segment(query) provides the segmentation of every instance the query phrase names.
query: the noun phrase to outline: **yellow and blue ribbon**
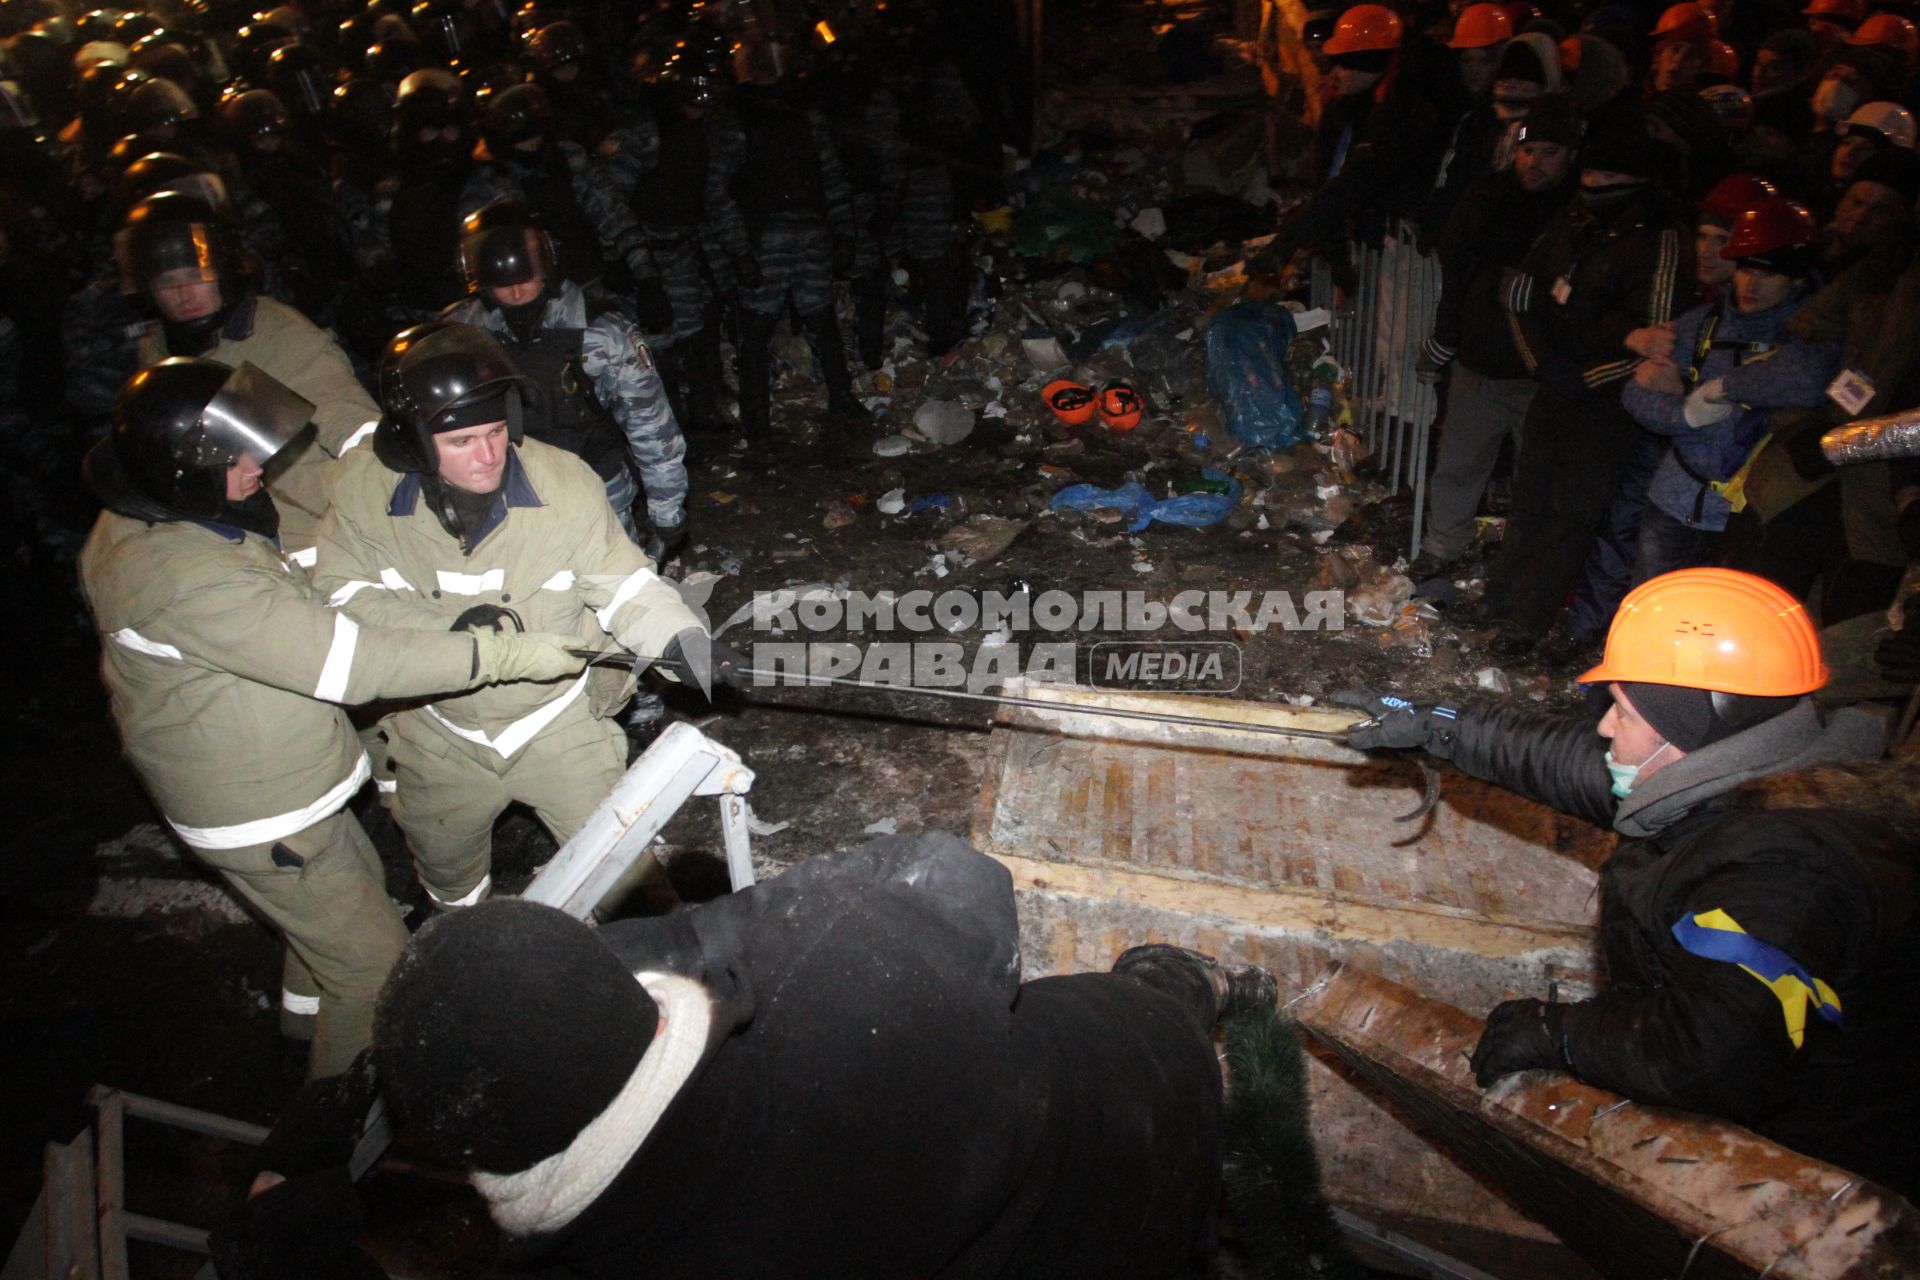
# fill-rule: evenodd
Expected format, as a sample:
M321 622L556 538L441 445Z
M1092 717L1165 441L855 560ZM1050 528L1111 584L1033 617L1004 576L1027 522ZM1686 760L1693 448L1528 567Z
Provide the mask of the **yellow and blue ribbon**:
M1734 964L1767 986L1782 1006L1787 1031L1796 1049L1803 1045L1808 1006L1829 1023L1842 1025L1842 1009L1838 995L1824 982L1812 975L1786 952L1748 934L1736 920L1720 908L1681 917L1670 929L1675 939L1689 953L1707 959Z

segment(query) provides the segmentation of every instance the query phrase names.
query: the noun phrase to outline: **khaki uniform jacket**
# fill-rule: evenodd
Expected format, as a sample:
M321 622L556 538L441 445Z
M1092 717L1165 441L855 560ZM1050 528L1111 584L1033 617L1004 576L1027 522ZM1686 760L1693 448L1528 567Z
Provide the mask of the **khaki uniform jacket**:
M319 530L314 582L329 604L365 624L446 632L463 612L481 604L513 609L528 630L577 636L584 647L608 648L608 636L637 653L658 656L679 631L706 628L623 531L592 468L567 452L528 438L510 451L506 474L492 518L468 556L422 498L420 476L398 474L381 463L370 448L354 449L337 464L330 509ZM589 674L569 681L489 686L431 704L425 712L447 733L510 757L584 695Z
M428 636L362 629L349 617L325 608L305 574L266 538L221 525L188 521L152 524L107 512L100 516L79 558L80 583L102 638L102 673L127 756L168 821L187 844L207 849L242 848L291 836L338 810L368 777L368 761L339 703L422 696L470 685L476 649L467 635Z
M265 483L281 515L280 543L297 563L311 567L314 532L325 509L332 460L340 456L378 420L380 410L355 377L347 357L330 335L289 306L256 294L234 310L218 342L203 356L236 367L249 361L314 405L315 434L284 451L270 467ZM155 325L143 339L139 356L143 367L167 357L163 327Z

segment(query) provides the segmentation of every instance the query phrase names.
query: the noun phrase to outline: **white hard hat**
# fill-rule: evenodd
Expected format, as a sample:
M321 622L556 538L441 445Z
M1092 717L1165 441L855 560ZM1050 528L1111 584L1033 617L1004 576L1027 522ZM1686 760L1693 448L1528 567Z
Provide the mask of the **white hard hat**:
M1842 127L1842 134L1851 132L1855 127L1870 129L1878 133L1894 146L1910 151L1915 148L1916 128L1913 114L1898 103L1887 101L1865 103L1852 113Z

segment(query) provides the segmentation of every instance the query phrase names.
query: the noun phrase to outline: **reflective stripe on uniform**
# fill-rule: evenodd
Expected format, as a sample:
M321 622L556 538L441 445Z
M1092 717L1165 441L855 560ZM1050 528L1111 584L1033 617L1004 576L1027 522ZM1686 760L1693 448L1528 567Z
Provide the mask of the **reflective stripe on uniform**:
M441 899L430 886L422 885L428 895L438 905L445 908L460 908L476 905L491 888L491 876L487 873L473 890L458 899L452 900Z
M191 827L168 818L169 824L185 843L203 849L233 849L268 843L296 834L338 811L371 776L370 761L363 751L348 777L310 804L291 812L221 827Z
M357 647L358 625L345 613L334 614L334 635L313 694L316 699L329 702L344 701L351 675L353 657Z
M317 562L317 547L310 546L289 551L284 553L286 559L307 569L313 568Z
M123 628L112 633L110 638L124 647L136 652L150 656L183 661L183 655L177 647L147 639L132 628Z
M315 1016L319 1011L321 998L317 995L302 995L283 988L281 995L281 1007L285 1012L299 1016Z
M344 583L326 600L329 608L341 608L361 590L375 588L396 591L413 591L413 587L392 566L381 569L379 581L355 580Z
M1747 933L1739 923L1722 909L1685 915L1672 926L1671 933L1686 951L1702 958L1734 964L1767 986L1782 1006L1786 1029L1796 1049L1802 1045L1809 1003L1822 1018L1839 1026L1843 1020L1839 997L1827 984L1812 975L1787 953Z
M595 615L601 626L611 634L613 630L613 619L621 608L647 586L659 580L657 575L649 568L640 568L622 580L605 608L597 610Z
M449 593L472 596L488 591L502 591L505 583L504 569L495 568L480 574L466 574L437 570L436 577L441 590Z
M562 569L541 585L541 590L568 591L574 587L576 579L572 569Z
M504 728L497 736L490 737L484 731L462 727L451 722L433 705L425 707L428 714L456 736L466 741L491 749L504 758L509 758L560 715L568 705L580 696L586 686L589 673L583 673L565 693Z
M378 425L377 420L363 423L345 440L339 450L339 454L343 455L372 436Z

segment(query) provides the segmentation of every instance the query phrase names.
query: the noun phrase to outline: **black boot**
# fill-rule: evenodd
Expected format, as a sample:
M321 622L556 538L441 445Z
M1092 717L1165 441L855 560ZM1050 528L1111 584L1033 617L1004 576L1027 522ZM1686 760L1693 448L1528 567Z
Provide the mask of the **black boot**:
M884 261L878 270L853 281L857 353L864 366L871 371L879 370L885 359L884 343L890 282Z
M821 368L828 398L828 412L830 424L837 427L857 425L871 420L868 412L855 396L835 312L831 307L801 319L812 350Z
M1210 955L1168 944L1144 944L1127 949L1114 962L1111 972L1128 974L1211 1015L1204 1018L1208 1025L1253 1009L1275 1005L1279 988L1273 973L1256 966L1223 966Z
M694 420L688 396L688 372L684 351L680 344L665 348L648 347L676 422L685 435L702 429L702 424Z
M769 434L772 367L771 337L777 324L777 316L760 316L742 309L737 318L738 332L738 376L740 391L740 422L745 435L751 438L764 438Z

